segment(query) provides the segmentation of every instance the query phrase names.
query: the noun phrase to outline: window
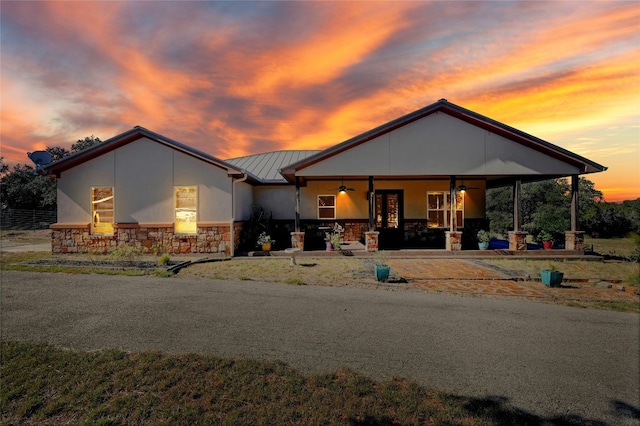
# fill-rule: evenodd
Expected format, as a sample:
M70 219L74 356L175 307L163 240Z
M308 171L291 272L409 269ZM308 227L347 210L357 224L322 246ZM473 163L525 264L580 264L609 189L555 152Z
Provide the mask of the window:
M318 219L336 219L336 210L335 195L318 195Z
M113 235L114 231L114 194L113 187L93 187L91 191L92 223L92 234L99 235Z
M196 234L197 230L197 186L181 186L179 187L175 187L175 232L182 234Z
M450 211L451 197L449 192L427 192L427 210L428 228L446 228L450 227L451 217ZM456 219L457 227L463 227L464 223L464 197L462 193L457 193L456 198Z

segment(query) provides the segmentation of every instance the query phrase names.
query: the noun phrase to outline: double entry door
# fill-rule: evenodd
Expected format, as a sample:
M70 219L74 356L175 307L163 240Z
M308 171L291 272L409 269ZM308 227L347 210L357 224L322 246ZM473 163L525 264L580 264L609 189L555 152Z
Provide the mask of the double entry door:
M403 190L375 190L375 223L376 229L379 233L379 245L381 249L398 249L402 247L404 239L404 228L403 219L404 215L403 208Z

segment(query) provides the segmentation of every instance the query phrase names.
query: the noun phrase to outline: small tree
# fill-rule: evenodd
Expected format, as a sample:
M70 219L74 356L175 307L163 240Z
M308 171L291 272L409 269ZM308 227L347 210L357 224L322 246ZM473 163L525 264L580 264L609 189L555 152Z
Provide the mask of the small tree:
M85 137L84 139L80 139L75 143L71 145L71 153L75 153L89 148L102 142L98 137L92 135L89 137Z
M4 158L0 157L0 198L2 202L2 208L37 210L55 210L57 197L55 178L34 174L34 168L29 165L17 164L10 170L8 165L4 163ZM48 147L44 150L51 155L53 161L57 161L71 154L101 143L100 139L92 135L71 145L71 151L59 146Z

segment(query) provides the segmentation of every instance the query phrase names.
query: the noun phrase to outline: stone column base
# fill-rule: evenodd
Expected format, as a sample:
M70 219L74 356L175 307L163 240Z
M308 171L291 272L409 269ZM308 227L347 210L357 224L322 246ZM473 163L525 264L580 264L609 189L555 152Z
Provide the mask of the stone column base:
M458 231L445 231L446 240L446 244L445 249L448 251L461 251L462 247L462 232Z
M526 243L527 232L515 231L511 231L508 233L509 241L509 250L516 251L527 251L527 241Z
M365 233L366 251L369 252L377 252L379 248L378 242L379 240L379 232L377 231L369 231Z
M304 239L305 233L303 232L292 232L290 233L291 237L291 248L296 249L303 251L304 249Z
M585 232L583 231L566 231L565 234L565 249L570 250L584 252L585 248L584 238Z

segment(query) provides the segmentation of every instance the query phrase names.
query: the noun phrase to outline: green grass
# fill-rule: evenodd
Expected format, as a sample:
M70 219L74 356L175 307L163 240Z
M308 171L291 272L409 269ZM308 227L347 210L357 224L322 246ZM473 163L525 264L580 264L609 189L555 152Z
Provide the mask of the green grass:
M375 283L374 275L360 258L298 258L297 266L290 266L288 257L266 257L259 259L249 259L237 258L229 261L208 263L193 265L180 271L180 275L186 277L197 277L213 279L246 280L256 280L272 282L280 282L293 285L343 285L352 280L363 282Z
M517 424L553 425L571 424L568 418L543 419L514 409L502 398L479 399L457 396L426 388L404 379L379 382L351 371L342 369L328 374L304 375L281 362L266 362L242 359L226 359L195 354L171 355L156 352L128 353L115 350L84 352L61 350L45 344L4 341L1 345L1 375L0 400L3 424L99 424L104 425L127 424L149 425L164 424L343 424L348 425L373 424L490 425Z
M631 256L633 253L635 248L633 239L629 237L625 238L611 238L607 239L599 238L598 239L585 236L585 244L589 249L592 245L594 252L604 255L627 257Z
M128 276L139 276L151 274L160 277L171 277L173 274L161 269L146 270L131 268L106 268L102 267L58 265L53 262L49 264L38 265L28 264L28 262L51 258L51 254L46 252L19 252L17 253L2 253L0 265L0 270L13 270L18 271L41 272L83 274L119 275Z

